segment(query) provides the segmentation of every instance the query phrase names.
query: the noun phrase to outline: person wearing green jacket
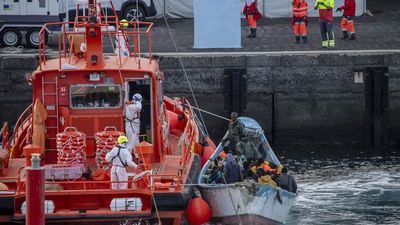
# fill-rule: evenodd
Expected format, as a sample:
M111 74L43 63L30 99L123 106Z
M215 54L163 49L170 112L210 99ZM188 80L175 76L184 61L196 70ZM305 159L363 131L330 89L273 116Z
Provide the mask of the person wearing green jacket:
M335 45L334 35L333 28L333 16L334 0L316 0L316 2L314 8L315 10L319 10L319 14L320 28L322 39L322 46L323 48L334 47Z
M244 131L245 131L244 125L238 120L238 113L234 112L232 112L231 115L231 119L229 123L229 127L228 134L226 138L221 140L221 141L225 146L225 142L229 140L229 151L235 155L236 155L236 147L237 143L241 140L242 137L245 137Z

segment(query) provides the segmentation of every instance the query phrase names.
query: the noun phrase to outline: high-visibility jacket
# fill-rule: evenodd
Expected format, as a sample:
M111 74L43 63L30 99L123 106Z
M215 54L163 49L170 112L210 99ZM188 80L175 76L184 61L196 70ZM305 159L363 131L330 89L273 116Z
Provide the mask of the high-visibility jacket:
M303 17L308 16L308 5L307 0L293 0L292 5L292 12L294 17Z
M355 0L345 0L344 5L339 8L342 10L344 10L343 16L355 16L356 4Z
M243 10L243 14L247 16L248 15L254 15L256 13L257 9L257 1L255 0L246 0L245 3Z
M334 0L317 0L315 4L316 7L318 5L319 13L319 17L321 21L322 20L330 22L334 21L333 20L333 16ZM324 3L324 5L321 4L317 4L319 3Z

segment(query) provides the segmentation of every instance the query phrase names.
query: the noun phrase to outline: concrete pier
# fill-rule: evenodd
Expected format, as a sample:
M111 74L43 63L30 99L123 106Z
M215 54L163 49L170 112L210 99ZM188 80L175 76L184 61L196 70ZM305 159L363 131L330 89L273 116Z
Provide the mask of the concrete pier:
M254 117L264 128L270 140L276 145L290 146L309 145L343 147L362 147L370 145L371 126L368 115L371 109L369 79L365 71L366 67L378 68L387 67L388 73L383 73L387 78L387 91L381 95L388 104L382 110L382 144L386 146L398 145L400 140L400 99L400 51L394 50L385 51L321 51L303 52L213 53L187 53L180 55L200 108L227 117L232 109L232 101L240 101L240 115ZM2 110L0 122L9 121L13 124L24 109L31 101L31 91L24 77L25 73L33 71L37 65L36 55L0 55L0 106ZM159 53L160 69L166 73L165 94L169 96L186 97L192 98L178 57L174 54ZM219 140L228 126L226 121L203 114L209 132L215 140ZM240 90L231 85L232 74L236 71L239 75ZM239 100L232 99L232 93L240 96Z

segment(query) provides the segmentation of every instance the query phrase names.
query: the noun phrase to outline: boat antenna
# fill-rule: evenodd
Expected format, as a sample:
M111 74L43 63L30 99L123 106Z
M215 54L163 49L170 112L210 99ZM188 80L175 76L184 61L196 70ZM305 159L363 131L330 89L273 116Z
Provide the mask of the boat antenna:
M135 14L134 17L134 21L135 19L136 18L137 26L137 31L136 29L138 44L138 60L139 64L138 64L140 67L141 55L141 47L140 30L140 26L139 15L139 11L138 0L136 0L136 16L135 18ZM142 17L144 16L143 14Z
M171 31L167 18L165 12L163 16L163 17L168 30L169 35L172 41L176 52L181 66L185 76L187 82L192 96L194 100L197 109L199 109L200 108L195 95L191 84L189 79L184 65L183 62L181 54L178 49L174 38ZM206 133L208 137L209 135L204 119L203 119L201 111L199 111L200 118ZM159 0L158 1L161 6ZM164 6L165 8L165 5Z

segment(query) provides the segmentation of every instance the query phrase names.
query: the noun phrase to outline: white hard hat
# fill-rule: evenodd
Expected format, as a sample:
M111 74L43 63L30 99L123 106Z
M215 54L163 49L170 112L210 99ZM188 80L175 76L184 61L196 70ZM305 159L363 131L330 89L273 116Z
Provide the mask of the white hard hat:
M134 94L132 98L133 100L141 102L142 101L142 97L139 93L135 93L137 94Z

